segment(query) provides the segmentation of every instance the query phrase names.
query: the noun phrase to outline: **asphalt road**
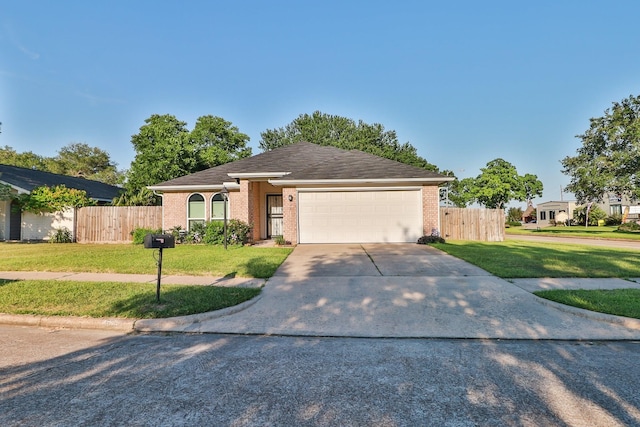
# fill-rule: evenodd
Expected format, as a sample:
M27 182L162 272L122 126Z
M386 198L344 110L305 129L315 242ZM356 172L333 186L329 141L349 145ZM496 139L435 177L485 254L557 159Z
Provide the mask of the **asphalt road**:
M102 331L64 330L0 326L0 426L90 426L133 425L156 426L571 426L619 426L640 425L640 394L637 390L640 374L640 342L594 342L325 338L277 337L197 334L125 335Z

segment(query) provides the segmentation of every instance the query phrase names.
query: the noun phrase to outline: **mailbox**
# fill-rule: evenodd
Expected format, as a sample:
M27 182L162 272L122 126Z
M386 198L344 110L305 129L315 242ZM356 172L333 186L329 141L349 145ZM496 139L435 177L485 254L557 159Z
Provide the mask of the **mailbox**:
M144 248L158 249L169 248L175 248L175 239L173 235L167 234L147 234L144 238Z

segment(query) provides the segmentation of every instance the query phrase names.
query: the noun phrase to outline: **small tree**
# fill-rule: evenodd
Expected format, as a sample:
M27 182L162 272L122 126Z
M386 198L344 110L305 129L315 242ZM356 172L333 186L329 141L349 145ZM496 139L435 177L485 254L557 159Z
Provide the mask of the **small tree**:
M597 226L599 220L603 220L607 218L607 214L597 205L593 204L588 211L588 225L587 222L587 205L576 208L573 213L573 218L576 223L580 225L586 225Z
M69 188L63 185L59 185L53 187L43 186L33 189L30 194L22 194L15 197L21 210L40 214L60 211L69 208L76 208L95 205L95 201L89 198L84 190Z

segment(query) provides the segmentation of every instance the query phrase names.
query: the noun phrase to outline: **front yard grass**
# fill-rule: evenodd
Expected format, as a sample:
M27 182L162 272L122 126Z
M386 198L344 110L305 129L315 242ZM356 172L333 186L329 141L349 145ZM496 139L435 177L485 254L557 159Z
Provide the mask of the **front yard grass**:
M589 310L604 313L634 318L640 318L640 289L617 289L615 290L547 290L534 292L534 294L540 297L564 304Z
M618 226L603 226L599 227L595 226L586 227L582 226L551 226L549 227L543 227L539 229L519 227L509 227L505 229L506 234L513 235L553 236L556 237L579 237L603 239L626 240L640 240L640 233L634 232L618 231Z
M571 277L582 278L623 278L640 277L639 251L632 250L569 244L542 243L526 241L509 240L502 242L450 241L443 244L434 244L433 246L479 267L499 277L506 278L540 278L544 277L563 278Z
M153 256L156 250L144 249L142 245L124 244L98 244L0 243L0 271L100 272L105 273L156 274L157 266ZM205 275L217 277L244 277L269 278L292 251L290 248L260 248L247 246L243 247L231 246L226 250L222 247L205 245L178 245L174 248L163 250L163 275Z
M80 282L56 280L24 280L12 281L0 279L0 313L57 316L114 317L125 318L162 318L200 313L219 309L239 304L252 298L260 293L260 288L243 288L205 286L161 285L160 303L156 303L156 284L100 282Z

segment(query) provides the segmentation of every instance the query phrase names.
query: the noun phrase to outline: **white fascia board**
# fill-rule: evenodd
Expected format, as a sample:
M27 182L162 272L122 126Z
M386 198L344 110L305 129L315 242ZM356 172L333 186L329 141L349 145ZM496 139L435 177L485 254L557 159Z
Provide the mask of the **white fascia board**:
M30 191L25 189L9 183L4 181L0 180L0 184L8 185L9 186L13 189L17 191L18 194L29 194L30 192Z
M290 172L254 172L250 173L228 173L227 175L232 178L237 179L241 179L264 178L278 178L290 174Z
M229 190L236 190L240 188L239 184L235 182L224 182L221 186L220 184L210 185L187 185L165 186L147 186L147 189L154 191L216 191L221 190L224 186Z
M317 192L358 192L381 191L420 191L422 188L422 186L377 186L373 187L301 187L297 188L298 193Z
M214 190L218 190L222 189L223 185L216 184L214 185L185 185L163 186L147 186L146 188L153 191L199 191Z
M354 185L361 184L377 184L412 183L439 184L454 180L454 177L440 177L436 178L397 178L369 179L328 179L306 180L285 180L281 179L268 181L274 186L281 185L331 185L350 184Z

